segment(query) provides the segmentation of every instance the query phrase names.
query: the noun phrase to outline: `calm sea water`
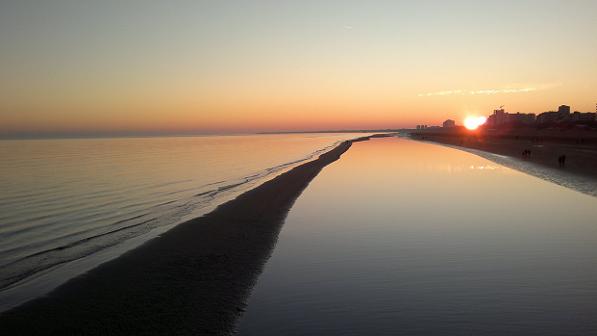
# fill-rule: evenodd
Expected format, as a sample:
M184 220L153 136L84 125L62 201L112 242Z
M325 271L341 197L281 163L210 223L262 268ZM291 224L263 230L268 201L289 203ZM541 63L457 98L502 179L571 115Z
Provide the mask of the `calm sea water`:
M289 213L272 256L252 292L247 309L237 328L242 335L597 335L597 198L586 195L513 170L472 154L438 145L394 138L357 143L338 161L325 168L301 195Z
M76 261L88 268L154 236L181 221L204 214L224 202L272 177L329 149L340 141L363 135L359 134L293 134L289 135L270 135L89 139L0 141L0 244L0 308L39 294L81 270L67 267ZM47 277L34 286L27 283L42 276ZM53 282L47 279L49 272L53 275ZM95 255L102 255L102 259L93 260Z

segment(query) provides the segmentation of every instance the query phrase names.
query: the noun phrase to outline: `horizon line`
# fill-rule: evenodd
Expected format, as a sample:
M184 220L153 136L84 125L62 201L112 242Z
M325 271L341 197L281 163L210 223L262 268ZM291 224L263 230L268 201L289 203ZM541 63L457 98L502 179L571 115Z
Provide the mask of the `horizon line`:
M412 129L407 127L400 128L370 129L349 129L327 130L288 130L266 131L234 132L199 132L201 131L191 132L91 132L87 133L83 132L46 132L42 133L28 132L23 132L11 134L0 134L0 140L43 140L76 139L96 139L119 138L142 138L165 137L190 137L213 136L232 136L255 135L295 134L324 133L357 133L380 132L393 132Z

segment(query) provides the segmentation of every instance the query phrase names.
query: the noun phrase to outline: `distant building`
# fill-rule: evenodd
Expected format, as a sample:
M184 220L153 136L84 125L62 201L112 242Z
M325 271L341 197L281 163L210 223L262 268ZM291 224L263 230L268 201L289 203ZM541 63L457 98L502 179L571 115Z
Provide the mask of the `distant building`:
M543 124L557 122L561 119L561 115L560 112L550 111L548 112L544 112L538 115L537 118L537 123L539 124Z
M570 106L564 105L558 106L558 111L551 111L542 113L537 116L537 124L575 124L579 123L584 124L591 124L597 122L597 113L593 113L589 112L585 113L576 111L570 114Z
M444 129L445 128L452 128L456 126L455 121L450 119L449 119L445 121L444 121L442 125Z
M508 113L501 107L493 111L493 114L488 117L486 124L489 128L511 127L530 126L536 126L540 128L548 127L561 126L567 127L577 125L581 127L590 126L594 128L597 127L597 103L596 106L596 112L580 112L576 111L570 113L571 108L567 105L560 105L556 111L541 112L538 116L533 113ZM446 127L445 122L443 127ZM445 121L449 122L450 120Z
M501 108L502 109L498 109L494 110L493 114L489 116L487 120L487 124L491 127L498 127L503 124L504 124L505 114L505 110Z
M423 124L419 125L418 126L417 124L416 129L424 129L428 128L428 126Z
M501 108L493 111L495 112L487 118L487 123L490 127L497 128L504 125L530 125L535 123L536 118L535 114L531 113L526 114L517 112L518 113L509 113L505 112L505 110Z
M564 105L562 105L558 107L558 113L563 116L569 115L570 113L570 106Z
M584 113L576 111L570 115L570 121L577 123L577 122L584 123L597 121L596 120L597 113Z
M536 119L536 115L533 113L522 113L518 112L514 114L512 114L506 113L506 123L513 124L522 124L527 125L532 124L534 123Z

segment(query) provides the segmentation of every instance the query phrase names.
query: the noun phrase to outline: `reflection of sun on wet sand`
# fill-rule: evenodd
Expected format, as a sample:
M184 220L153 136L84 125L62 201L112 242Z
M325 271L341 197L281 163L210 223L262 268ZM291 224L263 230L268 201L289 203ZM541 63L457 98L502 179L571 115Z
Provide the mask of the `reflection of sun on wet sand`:
M545 131L521 130L500 134L493 134L489 132L463 130L465 129L445 130L427 130L410 132L410 136L414 139L431 141L456 146L508 166L580 191L597 196L597 133L587 131Z

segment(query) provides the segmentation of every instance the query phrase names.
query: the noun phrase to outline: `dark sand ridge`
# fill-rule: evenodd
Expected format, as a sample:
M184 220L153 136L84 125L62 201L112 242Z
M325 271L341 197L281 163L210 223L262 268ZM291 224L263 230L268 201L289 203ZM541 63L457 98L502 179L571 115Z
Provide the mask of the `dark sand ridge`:
M315 160L301 165L222 205L209 214L181 224L155 239L64 284L46 296L36 299L0 315L0 335L225 335L233 331L235 321L244 309L244 305L252 287L271 253L284 220L294 201L323 167L337 160L356 141L365 141L371 137L365 137L344 142Z

